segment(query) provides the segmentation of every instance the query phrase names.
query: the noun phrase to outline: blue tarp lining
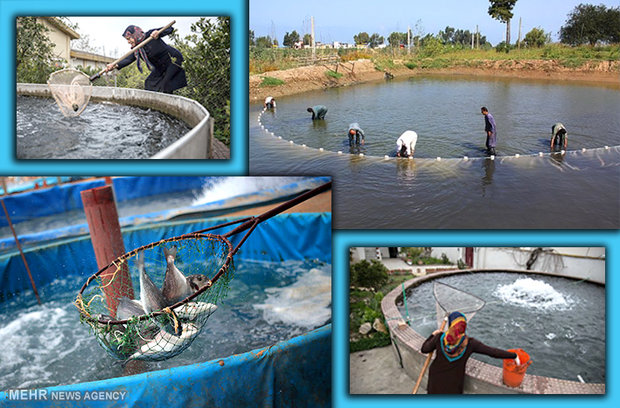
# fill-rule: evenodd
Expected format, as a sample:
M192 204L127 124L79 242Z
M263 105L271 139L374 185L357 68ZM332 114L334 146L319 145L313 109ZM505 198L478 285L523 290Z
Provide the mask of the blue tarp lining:
M59 178L61 183L64 183L75 179L75 177L67 176L55 176L53 177L41 177L35 180L30 181L21 183L17 185L8 185L6 193L2 187L0 187L0 194L11 194L24 191L33 189L37 186L44 186L46 183L49 187L57 183Z
M253 231L249 238L242 246L235 259L244 259L274 261L305 259L315 259L331 264L331 213L292 213L279 215L263 222ZM25 249L25 257L28 263L36 285L43 286L57 278L72 275L77 275L86 278L98 270L89 235L81 238L59 241L51 244ZM154 226L139 226L123 229L123 238L126 251L163 239L181 235L227 222L238 218L217 218L199 221L193 220L161 223ZM14 251L0 256L0 300L19 291L32 289L24 264L19 253ZM213 233L223 234L233 229L229 227ZM233 245L237 242L233 237ZM237 241L242 236L236 236Z
M315 188L330 181L330 177L314 177L290 183L277 189L266 189L255 193L251 193L200 205L125 217L119 220L122 227L144 223L150 223L168 220L182 216L190 216L194 214L202 215L223 210L230 210L235 208L262 204L293 195L305 190ZM23 234L19 236L20 244L25 245L36 244L61 238L83 235L88 233L87 223L86 224L72 225L48 231L29 234ZM125 191L130 187L142 189L143 195L151 182L152 190L160 194L166 192L165 187L174 188L168 184L174 182L165 177L154 178L150 177L143 177L149 180L132 180L136 178L114 178L115 194L125 196L133 194ZM0 238L0 250L7 250L16 247L15 241L13 237ZM216 178L195 178L201 180L202 186L212 183ZM37 197L34 202L42 200L56 200L51 197L46 198ZM0 216L0 223L6 221L5 217ZM177 190L183 184L177 181ZM79 203L81 209L81 200L77 191ZM28 216L41 216L42 214L32 214ZM74 201L72 197L64 198ZM157 181L152 179L166 179ZM173 176L169 179L178 179Z
M64 184L49 188L10 195L2 198L4 200L12 222L16 224L24 220L61 213L77 209L83 208L80 195L81 191L98 187L105 185L105 179L94 179L76 183ZM116 200L120 202L125 200L171 192L185 191L195 189L201 189L208 179L204 177L184 176L166 176L150 177L144 176L142 177L113 177L113 182ZM9 225L3 213L0 219L0 227Z
M131 407L146 406L150 408L225 407L331 407L331 325L327 325L301 336L261 349L208 362L113 379L65 386L50 387L45 389L48 398L61 392L78 393L82 400L88 395L101 392L118 392L117 396L124 395L124 399L116 401L61 401L63 407L91 406L96 407ZM11 394L0 392L0 405L7 404ZM34 401L18 401L19 406L27 407L39 405Z
M298 337L258 350L213 361L131 376L87 383L44 388L48 401L26 400L15 401L16 394L8 392L0 393L0 405L17 405L25 407L55 404L65 407L83 406L86 396L100 396L99 392L126 392L124 400L88 401L90 405L102 407L119 406L125 407L146 406L150 408L207 406L228 407L278 407L301 406L323 407L331 405L331 324ZM275 261L294 259L314 259L331 263L331 213L302 214L294 213L279 215L260 224L243 245L236 259ZM77 274L85 279L97 270L90 238L82 237L26 250L26 255L36 282L40 286L55 279ZM127 250L166 238L194 231L232 220L223 218L198 222L194 221L167 222L154 226L134 227L122 232ZM6 293L28 289L30 285L18 253L0 257L0 288ZM51 401L51 396L61 392L78 394L81 401Z

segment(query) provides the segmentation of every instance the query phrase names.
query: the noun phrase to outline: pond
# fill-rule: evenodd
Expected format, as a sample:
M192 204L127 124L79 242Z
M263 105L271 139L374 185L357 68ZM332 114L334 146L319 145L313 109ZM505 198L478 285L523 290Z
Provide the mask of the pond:
M186 134L191 129L182 121L154 110L109 103L90 103L79 117L65 117L52 98L44 98L18 95L16 99L16 155L18 159L145 159L154 155Z
M483 308L475 314L469 323L467 331L469 335L492 347L507 349L522 348L529 354L534 363L527 369L529 374L580 381L578 375L586 382L605 383L605 287L600 285L558 277L536 274L491 272L463 274L442 278L438 281L483 299L486 303ZM426 338L437 328L433 282L426 282L407 291L407 307L401 302L399 308L403 316L410 315L412 328ZM502 360L476 354L474 358L501 367Z
M277 112L263 112L260 104L250 105L249 129L249 170L251 174L290 175L328 175L334 178L334 228L498 229L619 228L620 174L620 94L617 86L589 86L541 80L533 81L514 79L475 79L459 77L422 77L414 79L366 84L279 98ZM479 108L484 105L488 107L498 123L498 156L493 159L484 157L484 121ZM415 159L383 158L395 153L395 139L406 129L414 129L419 135ZM549 147L551 127L557 120L565 124L569 134L568 152L551 154ZM358 122L366 132L367 144L350 155L345 133L350 122ZM305 108L324 103L329 109L324 123L313 123Z

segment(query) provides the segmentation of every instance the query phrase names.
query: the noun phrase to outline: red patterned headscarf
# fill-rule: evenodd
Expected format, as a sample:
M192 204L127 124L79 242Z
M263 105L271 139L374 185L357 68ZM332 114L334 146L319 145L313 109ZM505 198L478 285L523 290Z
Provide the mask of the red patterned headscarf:
M448 321L449 327L446 333L443 334L441 341L444 354L450 362L456 360L462 356L468 343L468 339L466 334L467 322L466 316L460 312L454 312L449 315Z
M123 33L123 37L127 39L131 38L134 39L136 45L143 41L145 37L145 33L143 31L140 27L133 25L129 25ZM149 70L153 70L153 66L148 59L147 55L144 48L139 48L134 54L136 58L138 70L142 72L140 61L140 57L144 60Z

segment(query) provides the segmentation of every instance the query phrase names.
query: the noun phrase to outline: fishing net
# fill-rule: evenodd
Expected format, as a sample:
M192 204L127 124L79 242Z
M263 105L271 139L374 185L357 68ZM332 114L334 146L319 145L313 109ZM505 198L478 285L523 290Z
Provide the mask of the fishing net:
M457 311L463 313L469 322L473 318L477 311L483 308L486 302L478 297L441 282L433 281L433 295L435 299L436 311L438 327L441 326L442 321L451 313Z
M196 232L178 237L170 238L138 248L118 258L89 278L78 294L75 304L80 313L81 321L88 325L102 347L112 356L121 360L139 360L156 361L168 359L184 351L202 331L211 315L216 311L218 303L226 296L229 284L233 276L232 245L223 236ZM168 273L172 275L172 268L177 268L189 283L187 290L175 289L166 283ZM143 299L152 299L153 291L159 291L165 301L160 310L147 310L154 304ZM142 271L153 282L155 289L145 284L141 277Z
M92 86L88 76L82 72L72 69L64 69L51 74L47 82L53 97L65 117L75 117L80 115L87 106L91 96L92 90Z

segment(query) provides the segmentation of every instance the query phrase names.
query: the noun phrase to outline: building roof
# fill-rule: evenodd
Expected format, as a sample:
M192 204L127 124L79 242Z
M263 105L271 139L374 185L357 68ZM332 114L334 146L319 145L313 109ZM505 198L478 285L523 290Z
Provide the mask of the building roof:
M115 58L103 56L98 54L91 53L79 50L71 49L70 54L71 58L81 59L86 60L97 62L110 63L116 60Z
M47 21L52 25L69 36L71 40L75 39L79 39L80 35L75 31L62 22L59 18L55 17L40 17Z

